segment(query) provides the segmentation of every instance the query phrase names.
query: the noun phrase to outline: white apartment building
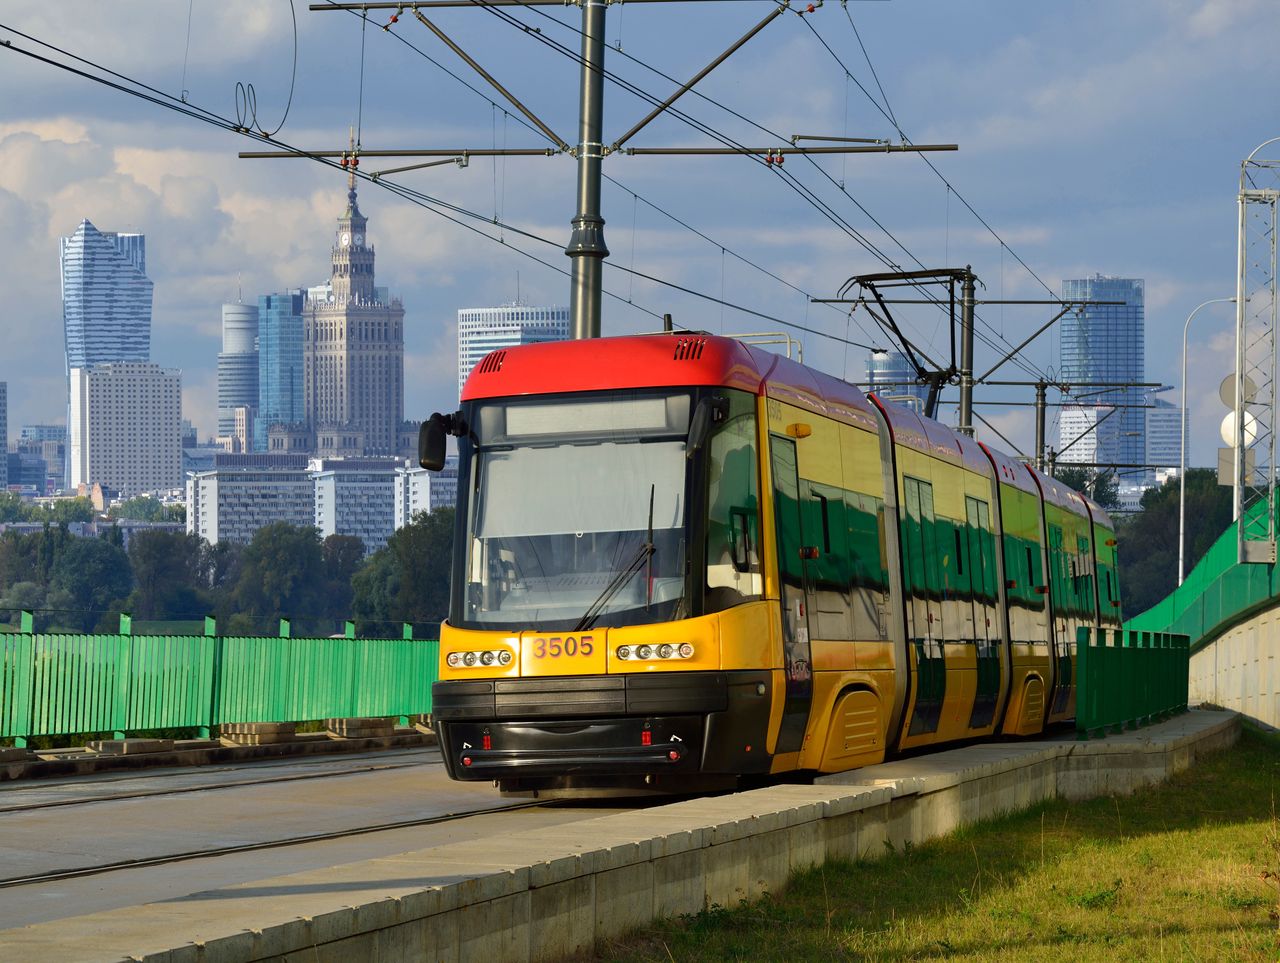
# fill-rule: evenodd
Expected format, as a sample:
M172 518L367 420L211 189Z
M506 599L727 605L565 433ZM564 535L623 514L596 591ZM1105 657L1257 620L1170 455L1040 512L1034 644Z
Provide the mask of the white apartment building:
M178 487L182 484L181 412L181 372L146 362L117 362L70 370L70 410L68 456L71 488L97 483L117 491L124 497Z
M200 536L213 545L223 540L247 543L260 528L278 520L302 527L314 524L314 483L305 455L246 455L216 455L214 470L191 473L186 480L186 531Z
M570 332L569 310L564 307L530 306L519 302L496 307L460 309L457 313L458 343L458 388L460 397L467 378L474 367L491 351L518 345L567 340Z
M442 471L430 472L411 462L396 469L395 482L395 511L394 526L397 530L409 524L417 513L424 511L430 512L440 508L456 508L458 472L458 456L448 456Z
M353 459L312 459L309 468L314 485L314 523L322 538L335 534L357 536L364 542L366 556L384 546L395 528L396 506L395 497L400 461L393 458L357 458Z

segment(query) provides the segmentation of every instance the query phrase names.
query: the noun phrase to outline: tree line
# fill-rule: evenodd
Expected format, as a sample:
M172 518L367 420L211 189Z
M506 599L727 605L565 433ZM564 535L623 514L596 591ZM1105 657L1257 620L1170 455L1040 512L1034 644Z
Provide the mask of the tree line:
M113 525L97 538L73 536L65 523L47 522L39 532L0 535L0 617L16 624L23 609L34 612L36 631L116 632L121 612L140 622L185 622L216 616L220 632L233 635L276 635L278 618L290 618L294 635L328 635L341 630L342 621L353 619L361 636L399 636L405 621L418 627L419 635L431 635L447 611L454 510L417 514L410 524L392 534L386 546L366 558L360 538L338 534L321 539L316 529L277 522L263 527L247 545L223 542L213 546L195 534L161 530L134 531L126 548L121 530Z

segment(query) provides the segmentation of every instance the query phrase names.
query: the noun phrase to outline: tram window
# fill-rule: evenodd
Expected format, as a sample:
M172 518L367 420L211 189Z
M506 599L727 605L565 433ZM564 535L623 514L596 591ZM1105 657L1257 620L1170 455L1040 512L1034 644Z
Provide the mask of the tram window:
M953 530L957 563L957 576L964 576L965 572L963 547L962 546L962 538L960 529L957 525Z
M718 611L760 596L763 590L760 571L758 469L754 398L744 393L728 390L729 413L708 444L708 511L706 560L707 612Z

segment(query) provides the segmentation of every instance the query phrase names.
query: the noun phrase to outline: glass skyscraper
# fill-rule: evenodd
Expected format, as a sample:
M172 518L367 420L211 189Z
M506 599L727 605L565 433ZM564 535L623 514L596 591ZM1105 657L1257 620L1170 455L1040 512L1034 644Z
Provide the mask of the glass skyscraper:
M895 350L873 351L867 358L866 379L867 390L887 400L906 405L922 413L928 396L928 386L916 383L916 372L905 355Z
M258 305L238 303L222 304L222 350L217 357L218 436L230 436L235 429L235 408L242 407L257 409L259 402L259 360L257 347L258 327Z
M1143 382L1145 366L1144 307L1144 280L1096 275L1091 278L1062 281L1062 299L1123 302L1115 305L1088 305L1068 312L1060 323L1061 363L1059 379L1072 386L1090 383ZM1146 462L1146 424L1143 388L1119 388L1073 387L1072 395L1083 403L1081 409L1064 408L1060 420L1059 461L1110 464L1142 464ZM1099 423L1090 436L1064 450L1095 419ZM1121 469L1122 475L1138 479L1144 477Z
M254 450L267 450L267 432L274 423L295 425L305 421L304 392L304 336L303 309L305 294L299 289L284 293L260 296L258 307L259 410L255 419Z
M83 220L72 236L60 238L59 246L67 371L105 363L126 361L149 362L153 284L146 274L144 235L101 232L89 220Z

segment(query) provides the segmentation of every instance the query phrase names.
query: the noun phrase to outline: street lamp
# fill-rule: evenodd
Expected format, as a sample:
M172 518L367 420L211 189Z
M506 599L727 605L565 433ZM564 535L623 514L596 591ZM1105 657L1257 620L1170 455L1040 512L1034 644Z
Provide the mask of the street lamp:
M1190 322L1201 309L1211 304L1235 302L1236 297L1209 299L1196 307L1187 318L1184 327L1182 358L1180 455L1179 474L1179 517L1178 586L1182 585L1184 580L1185 538L1185 485L1186 463L1187 415L1186 385L1187 377L1187 342Z

